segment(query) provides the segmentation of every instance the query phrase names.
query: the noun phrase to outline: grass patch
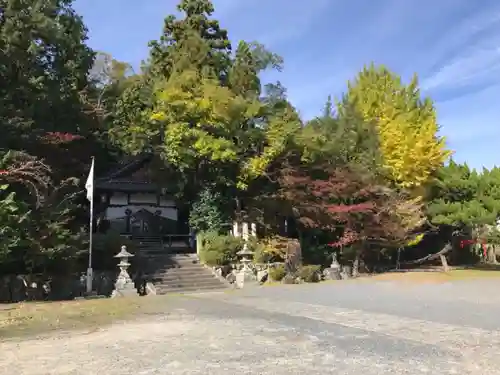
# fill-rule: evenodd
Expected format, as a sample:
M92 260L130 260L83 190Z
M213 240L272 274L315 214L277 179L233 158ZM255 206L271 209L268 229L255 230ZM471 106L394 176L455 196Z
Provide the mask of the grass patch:
M49 333L55 331L80 330L78 329L93 330L111 323L128 319L144 314L161 311L161 297L99 299L56 302L34 302L4 305L0 305L0 339Z
M372 280L375 281L393 281L415 283L441 283L453 281L492 278L496 278L500 277L500 269L492 269L474 268L472 269L466 269L452 270L448 272L391 272L373 276L364 279L368 281Z
M278 281L266 281L266 282L262 284L262 286L269 287L275 286L279 286L284 285L282 282Z

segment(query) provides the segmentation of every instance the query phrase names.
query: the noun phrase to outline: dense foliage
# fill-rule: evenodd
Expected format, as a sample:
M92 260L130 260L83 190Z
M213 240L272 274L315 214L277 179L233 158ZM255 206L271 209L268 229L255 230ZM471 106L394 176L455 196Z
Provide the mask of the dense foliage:
M83 227L77 220L79 213L77 192L80 188L77 179L83 177L87 168L86 162L92 154L108 156L93 103L89 98L91 85L88 76L93 63L94 53L86 44L86 29L82 20L71 7L71 1L51 0L33 4L15 0L1 0L0 5L0 121L2 128L2 137L0 143L0 177L2 206L2 224L4 236L0 251L2 255L2 271L21 272L42 272L48 269L71 270L68 265L60 266L70 259L74 259L83 246L79 228Z
M88 217L87 204L81 192L92 154L98 159L98 175L119 157L151 153L157 161L152 167L157 179L168 180L178 202L189 207L191 228L205 233L205 261L218 265L231 261L242 244L226 236L233 218L256 220L267 238L259 247L263 260L275 259L284 256L269 249L272 239L281 236L298 237L305 246L304 256L317 259L333 251L354 249L356 259L383 254L390 257L400 248L417 245L427 232L439 232L446 241L467 237L492 244L487 260L496 261L494 249L500 237L495 225L500 213L500 169L477 171L451 161L447 164L450 153L438 131L436 111L430 98L422 98L416 77L407 83L386 67L369 65L347 84L346 92L337 103L328 97L322 114L308 121L301 119L280 82L262 82L262 71L284 69L284 60L257 42L241 41L231 44L228 34L213 17L214 7L210 0L182 0L178 6L179 16L167 15L160 39L150 43L149 57L139 72L133 72L128 63L118 61L105 52L95 52L87 45L84 21L74 12L70 0L49 0L32 5L16 0L0 0L0 123L3 131L0 146L0 272L44 272L55 269L70 271L78 267L78 256L86 247L83 234ZM303 273L316 274L306 267Z

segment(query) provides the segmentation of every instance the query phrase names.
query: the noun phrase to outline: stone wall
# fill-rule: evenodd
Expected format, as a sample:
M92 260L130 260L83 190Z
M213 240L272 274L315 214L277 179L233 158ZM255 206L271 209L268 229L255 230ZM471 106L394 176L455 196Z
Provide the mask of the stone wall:
M49 300L68 300L83 296L86 290L86 274L76 274L65 276L29 275L6 275L0 277L0 303L12 303L24 301ZM109 296L113 290L117 272L104 272L94 271L93 280L93 289L99 295Z

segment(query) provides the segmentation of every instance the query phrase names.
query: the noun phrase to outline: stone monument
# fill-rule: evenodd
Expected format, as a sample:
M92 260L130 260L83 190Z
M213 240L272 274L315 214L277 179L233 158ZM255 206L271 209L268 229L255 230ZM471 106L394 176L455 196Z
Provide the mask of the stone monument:
M111 298L120 297L137 296L138 294L137 290L134 283L130 277L127 271L130 265L128 259L134 256L126 250L126 246L122 246L120 252L113 257L120 259L118 266L120 268L120 272L115 283L115 287L112 293Z

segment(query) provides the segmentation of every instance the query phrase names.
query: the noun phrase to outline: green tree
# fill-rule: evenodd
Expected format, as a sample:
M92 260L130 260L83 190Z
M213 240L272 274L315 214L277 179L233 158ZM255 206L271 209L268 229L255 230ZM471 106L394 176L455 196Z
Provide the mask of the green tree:
M150 42L150 58L146 69L152 76L169 77L173 71L175 65L179 64L177 51L182 50L187 53L184 57L183 63L194 65L208 73L224 81L229 68L231 45L227 35L227 31L221 28L218 21L212 18L214 11L213 3L209 0L181 0L177 7L178 11L184 14L184 18L179 20L173 15L166 16L164 23L163 34L159 40ZM193 42L195 35L202 42L194 46Z
M89 81L89 71L93 64L94 52L85 44L87 31L81 19L74 11L70 0L27 1L23 0L0 0L0 125L2 129L2 138L0 142L0 184L9 186L1 194L4 212L11 212L11 216L1 223L6 232L15 229L19 234L10 248L8 264L16 263L20 268L46 267L48 260L73 255L76 247L70 239L81 225L72 223L75 210L72 197L81 189L70 182L75 177L83 177L87 171L87 165L81 160L90 160L90 156L105 148L100 139L99 124L87 99L93 83Z
M0 186L0 221L1 225L0 230L0 264L1 264L9 260L12 251L21 245L22 235L21 227L23 228L27 219L29 218L29 211L27 210L25 205L23 205L16 199L15 192L9 190L9 186L5 184Z
M0 49L2 56L0 60L0 119L3 135L2 142L9 142L9 148L27 149L31 153L37 155L39 139L49 132L66 132L86 136L90 125L83 113L80 95L88 88L87 74L93 63L94 54L86 44L86 30L80 17L76 15L71 6L72 1L51 0L35 3L17 0L1 0L2 18L0 25ZM39 155L45 158L49 155Z
M229 232L231 224L231 214L227 211L228 205L227 198L224 198L222 194L214 189L209 189L208 187L202 190L197 200L193 205L190 214L189 222L191 227L198 232L203 232L207 231L216 232L220 234Z
M354 107L345 103L340 117L334 114L331 99L328 98L323 115L314 119L306 124L297 139L303 147L303 159L313 162L322 160L333 165L348 165L352 168L363 169L363 173L377 174L381 160L379 137L372 123L368 122L358 113Z
M492 236L495 237L497 221L500 216L500 168L494 168L490 170L485 169L480 173L469 168L467 164L458 164L452 160L448 165L440 169L430 191L431 199L427 206L427 212L431 223L442 228L450 228L452 235L451 241L455 238L463 238L463 236L472 236L476 242L480 243ZM489 254L490 262L496 262L495 256Z
M78 180L72 179L60 184L54 184L50 177L52 173L49 167L32 156L19 152L11 151L4 154L0 160L0 220L2 227L3 239L0 245L0 252L2 256L0 267L2 271L17 272L43 272L49 270L53 272L71 271L69 260L75 260L82 245L82 234L81 225L74 220L75 202L75 185Z
M151 44L151 57L143 79L125 91L117 106L116 119L111 134L129 153L153 152L182 175L183 186L177 189L183 192L185 198L191 201L206 183L233 187L233 196L237 189L246 190L249 184L259 178L277 157L284 152L293 135L301 126L299 117L283 96L272 98L268 95L263 95L259 75L265 68L281 68L282 61L280 57L269 52L261 44L240 42L234 56L231 55L227 32L220 29L217 21L210 18L214 8L208 0L181 1L178 9L184 13L184 18L178 20L172 16L166 17L164 33L160 41ZM185 195L191 190L191 198Z

